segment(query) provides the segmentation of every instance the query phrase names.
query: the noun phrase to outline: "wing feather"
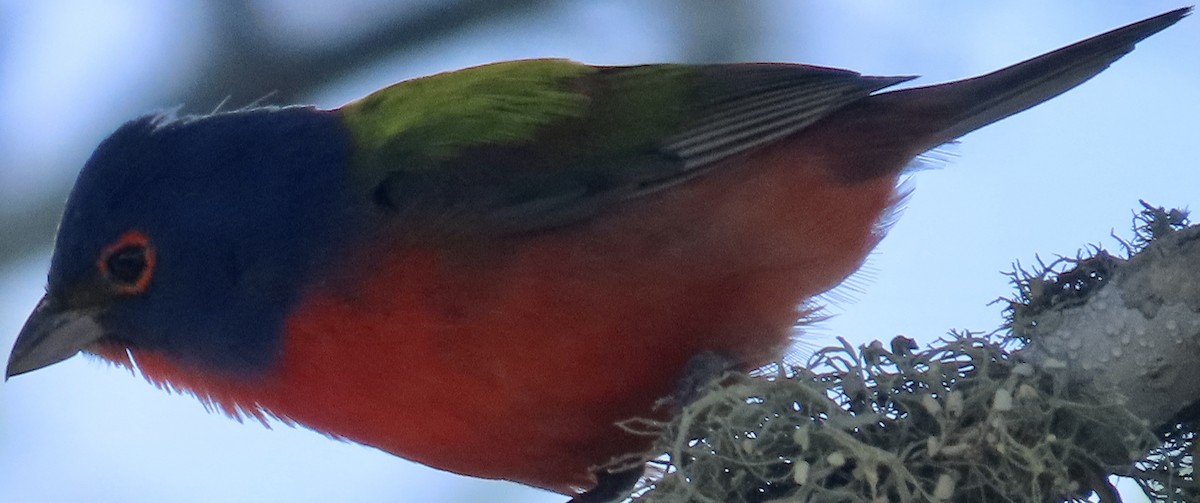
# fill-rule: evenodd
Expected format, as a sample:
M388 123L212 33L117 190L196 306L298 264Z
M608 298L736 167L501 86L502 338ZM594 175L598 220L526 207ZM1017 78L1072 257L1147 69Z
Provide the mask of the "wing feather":
M378 207L414 222L422 222L457 233L508 233L537 231L579 221L629 199L658 191L701 175L723 159L766 145L799 131L847 105L912 77L866 77L844 70L793 64L649 65L626 67L589 67L558 59L500 63L427 78L445 80L450 86L418 79L394 86L345 108L353 136L366 139L352 171ZM375 128L360 132L354 129L385 123L386 135Z

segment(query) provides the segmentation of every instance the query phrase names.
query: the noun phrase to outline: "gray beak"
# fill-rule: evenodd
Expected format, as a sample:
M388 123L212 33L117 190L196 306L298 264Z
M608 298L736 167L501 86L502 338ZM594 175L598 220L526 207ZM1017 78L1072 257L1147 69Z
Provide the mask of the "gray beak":
M95 310L71 310L67 309L47 294L42 299L24 325L15 343L7 365L5 379L51 365L67 359L84 349L103 336L104 332L95 319Z

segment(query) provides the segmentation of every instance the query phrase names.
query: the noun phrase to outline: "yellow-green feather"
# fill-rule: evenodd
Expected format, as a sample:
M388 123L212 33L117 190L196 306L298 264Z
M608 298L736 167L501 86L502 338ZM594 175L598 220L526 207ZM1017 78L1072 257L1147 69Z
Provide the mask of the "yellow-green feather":
M402 82L372 94L339 110L354 142L348 173L352 185L378 208L404 214L403 222L504 232L522 232L556 226L584 218L622 200L661 189L699 175L721 158L763 145L794 132L838 108L903 79L864 78L852 72L794 65L652 65L625 67L594 67L563 60L525 60L488 65Z
M593 67L565 60L527 60L492 64L405 81L375 92L342 108L343 116L355 142L356 151L389 157L399 153L407 154L404 158L434 163L452 158L466 146L511 143L529 139L541 128L562 118L580 117L586 112L589 98L570 87L568 81L595 71ZM404 169L419 169L426 166L408 166Z
M693 66L664 64L622 68L605 79L589 118L585 141L592 143L586 146L594 152L606 156L628 154L658 146L662 140L675 133L696 111L695 94L698 81L697 68Z

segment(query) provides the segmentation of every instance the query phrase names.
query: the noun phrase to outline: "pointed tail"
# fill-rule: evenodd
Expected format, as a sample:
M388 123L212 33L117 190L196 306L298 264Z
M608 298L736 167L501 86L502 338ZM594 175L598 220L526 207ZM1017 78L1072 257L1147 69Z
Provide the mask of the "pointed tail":
M867 101L878 101L877 105L899 106L899 115L933 120L927 122L934 130L924 129L926 141L919 151L927 150L1048 100L1088 80L1134 49L1136 43L1174 24L1191 12L1191 7L1175 10L1101 34L1006 68L978 77L936 85L909 89L876 95Z

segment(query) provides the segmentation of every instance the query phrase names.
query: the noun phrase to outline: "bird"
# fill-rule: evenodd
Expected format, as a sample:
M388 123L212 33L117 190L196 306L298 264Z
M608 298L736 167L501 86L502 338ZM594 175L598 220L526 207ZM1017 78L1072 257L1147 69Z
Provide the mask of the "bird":
M886 231L885 217L900 202L899 177L919 154L1046 101L1097 75L1143 40L1190 14L1184 7L1099 35L986 75L936 85L890 90L913 76L864 76L848 70L788 63L587 65L557 58L492 63L396 83L338 108L256 106L204 115L150 114L127 122L99 145L83 167L68 198L54 245L45 294L18 335L6 367L6 379L55 364L82 352L136 370L161 387L188 393L229 416L282 420L450 472L527 484L585 501L601 501L637 483L643 468L617 468L617 461L648 454L653 439L621 428L624 421L670 415L661 405L714 359L719 370L751 370L781 357L809 300L835 287L858 269Z

